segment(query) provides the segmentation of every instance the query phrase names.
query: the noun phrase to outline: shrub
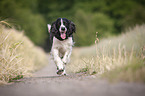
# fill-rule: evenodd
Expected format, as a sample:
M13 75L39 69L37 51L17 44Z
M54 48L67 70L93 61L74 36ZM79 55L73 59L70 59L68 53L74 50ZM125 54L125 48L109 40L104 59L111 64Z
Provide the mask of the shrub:
M94 43L95 39L95 33L96 35L95 31L99 32L99 37L107 37L113 34L114 30L114 21L111 19L106 15L102 13L85 13L84 11L80 10L78 10L75 15L76 19L75 22L77 29L76 27L77 31L75 37L75 38L77 42L76 41L76 46L85 46L92 45Z

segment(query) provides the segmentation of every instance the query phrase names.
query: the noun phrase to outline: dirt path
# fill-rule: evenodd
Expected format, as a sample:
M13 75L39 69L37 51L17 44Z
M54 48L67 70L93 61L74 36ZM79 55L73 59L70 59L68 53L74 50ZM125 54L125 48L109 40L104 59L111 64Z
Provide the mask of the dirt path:
M5 86L1 86L0 89L0 96L145 96L145 85L140 84L124 83L117 83L111 84L108 82L104 80L97 79L96 77L82 74L71 74L67 76L61 76L61 77L56 75L56 69L55 65L51 62L48 66L41 70L35 73L33 77L21 79L20 82L17 82L13 84Z

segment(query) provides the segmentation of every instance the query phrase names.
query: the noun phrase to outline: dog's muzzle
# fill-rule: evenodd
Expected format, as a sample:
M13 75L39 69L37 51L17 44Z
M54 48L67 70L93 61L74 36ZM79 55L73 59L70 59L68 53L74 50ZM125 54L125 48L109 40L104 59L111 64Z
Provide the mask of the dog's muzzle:
M65 31L65 27L61 27L61 31Z

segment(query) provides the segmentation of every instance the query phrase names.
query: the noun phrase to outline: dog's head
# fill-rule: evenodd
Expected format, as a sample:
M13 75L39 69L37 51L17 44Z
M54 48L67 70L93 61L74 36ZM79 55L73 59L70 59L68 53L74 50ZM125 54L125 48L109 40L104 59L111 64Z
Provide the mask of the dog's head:
M64 40L68 38L69 37L71 37L73 33L74 33L76 28L75 27L74 23L71 21L65 18L59 18L54 22L52 23L50 31L53 35L54 36L60 40Z

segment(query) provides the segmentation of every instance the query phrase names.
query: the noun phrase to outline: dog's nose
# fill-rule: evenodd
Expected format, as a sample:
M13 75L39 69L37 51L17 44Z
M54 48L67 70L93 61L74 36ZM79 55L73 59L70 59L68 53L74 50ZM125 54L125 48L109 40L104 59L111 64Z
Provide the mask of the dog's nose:
M61 30L64 31L65 31L65 27L61 27Z

